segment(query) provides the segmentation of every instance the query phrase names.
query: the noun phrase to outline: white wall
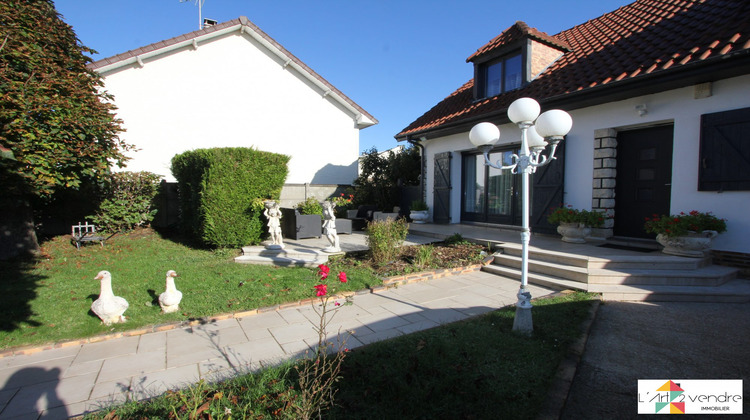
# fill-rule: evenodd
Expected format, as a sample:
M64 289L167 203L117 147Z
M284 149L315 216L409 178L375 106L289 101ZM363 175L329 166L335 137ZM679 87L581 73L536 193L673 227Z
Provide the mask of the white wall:
M144 62L144 68L133 66L105 73L105 89L115 96L118 117L123 120L127 131L121 136L125 141L136 145L139 151L127 154L133 158L125 169L132 171L147 170L161 175L170 181L174 180L169 169L172 156L187 150L216 147L254 147L261 150L291 155L286 183L347 184L356 177L359 146L359 131L352 116L311 84L249 37L237 32L198 46L197 51L189 47Z
M646 127L665 122L674 123L674 140L671 203L671 213L694 210L711 211L716 215L727 220L728 231L715 239L714 249L720 250L750 253L750 218L746 216L750 208L750 191L724 192L723 193L697 191L700 131L700 116L703 114L750 107L750 76L743 76L713 83L712 97L695 99L693 86L572 111L573 127L566 140L565 193L564 202L578 208L590 209L592 202L593 155L594 130L613 127L618 130ZM435 153L451 150L455 151L452 162L453 189L451 199L451 223L460 223L461 177L460 151L471 149L467 133L426 141L428 203L432 202L434 170L433 161ZM520 137L519 130L510 124L501 126L501 143L519 142ZM638 104L646 104L648 111L646 115L640 117L634 108Z

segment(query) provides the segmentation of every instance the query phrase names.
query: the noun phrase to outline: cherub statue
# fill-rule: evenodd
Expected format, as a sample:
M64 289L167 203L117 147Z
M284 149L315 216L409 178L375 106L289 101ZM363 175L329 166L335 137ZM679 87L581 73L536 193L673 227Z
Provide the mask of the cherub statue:
M270 235L271 244L266 247L272 249L283 249L284 247L280 223L282 215L279 205L276 201L270 200L265 202L265 207L264 214L268 220L268 231Z
M323 227L323 233L331 244L329 247L323 249L324 252L333 253L342 251L341 250L335 222L336 217L335 214L335 204L331 201L325 201L322 203L324 220Z

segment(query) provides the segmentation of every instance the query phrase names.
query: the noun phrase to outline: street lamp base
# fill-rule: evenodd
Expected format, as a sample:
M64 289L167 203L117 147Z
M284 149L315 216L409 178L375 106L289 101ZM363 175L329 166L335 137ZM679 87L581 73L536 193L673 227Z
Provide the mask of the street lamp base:
M512 330L525 335L531 335L533 331L533 325L532 318L531 307L525 307L517 306L513 325Z

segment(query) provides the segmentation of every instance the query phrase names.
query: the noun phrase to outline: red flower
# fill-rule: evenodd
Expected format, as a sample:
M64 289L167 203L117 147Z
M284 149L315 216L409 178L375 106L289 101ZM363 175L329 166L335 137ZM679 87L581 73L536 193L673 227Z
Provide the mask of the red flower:
M320 297L321 296L325 296L327 293L327 285L325 284L320 284L313 287L316 289L316 296Z
M329 267L323 264L322 264L318 266L319 270L319 274L322 280L325 280L328 276L330 269Z
M347 277L346 273L342 271L342 272L339 273L338 278L341 281L339 282L346 283L347 281Z

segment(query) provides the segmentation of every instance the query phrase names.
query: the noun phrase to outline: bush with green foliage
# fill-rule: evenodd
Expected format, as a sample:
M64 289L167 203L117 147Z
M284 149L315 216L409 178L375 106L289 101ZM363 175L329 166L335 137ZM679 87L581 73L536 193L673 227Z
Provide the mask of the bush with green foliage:
M412 202L410 206L410 211L425 211L430 210L428 206L424 201L420 200L416 200Z
M366 229L367 237L366 241L369 248L374 263L378 264L382 264L395 259L400 255L402 245L408 232L408 225L404 219L393 220L388 219L383 221L373 221L368 223Z
M290 156L256 150L251 148L216 148L192 150L172 157L172 172L179 184L181 220L185 233L211 247L237 247L260 242L263 229L263 223L260 217L263 210L263 199L278 199L288 172L287 164Z
M466 240L460 233L455 233L450 236L449 236L444 239L444 243L445 243L449 245L457 245L470 244L471 242Z
M305 215L312 215L316 214L322 217L323 213L322 205L318 200L313 197L308 197L306 200L297 204L296 207L300 214Z
M9 150L0 161L0 184L3 194L49 196L59 190L79 187L83 179L107 175L112 164L122 165L128 159L123 152L133 148L118 137L122 129L120 120L116 118L111 96L103 90L103 78L99 73L87 67L92 50L81 44L72 27L63 21L51 0L7 0L0 2L0 114L0 146Z
M143 170L142 172L119 172L111 174L109 178L103 187L102 201L96 214L88 217L101 230L113 233L127 231L139 226L145 226L149 225L157 211L154 200L159 191L161 176Z
M551 213L547 218L548 222L552 224L571 223L582 224L589 227L595 228L599 228L603 226L606 215L601 212L575 209L570 205L557 208L553 208Z
M360 159L361 169L360 174L354 181L355 188L353 200L356 205L375 205L381 210L390 212L394 207L399 205L398 200L398 186L419 185L419 178L421 171L421 160L419 149L415 147L408 147L399 153L389 152L385 157L373 147L362 155Z
M687 214L683 212L677 215L658 215L654 214L653 217L646 217L644 228L647 233L660 234L672 237L683 236L688 234L689 232L700 233L707 230L719 233L727 232L726 220L717 217L710 212L701 212L693 210Z

